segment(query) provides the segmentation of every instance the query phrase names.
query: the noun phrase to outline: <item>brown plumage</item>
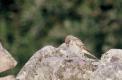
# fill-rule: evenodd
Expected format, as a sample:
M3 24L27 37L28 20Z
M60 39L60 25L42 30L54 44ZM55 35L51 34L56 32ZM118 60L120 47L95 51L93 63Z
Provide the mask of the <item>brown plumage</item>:
M95 58L96 60L96 57L89 52L81 40L71 35L70 35L65 38L65 42L68 46L71 45L75 45L81 48L81 50L84 54L86 56L91 58Z

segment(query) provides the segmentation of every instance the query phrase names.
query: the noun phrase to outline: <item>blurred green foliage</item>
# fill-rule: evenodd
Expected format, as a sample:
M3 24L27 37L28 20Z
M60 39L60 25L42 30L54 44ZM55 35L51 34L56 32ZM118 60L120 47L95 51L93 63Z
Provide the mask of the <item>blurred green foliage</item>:
M56 47L60 45L64 40L65 36L71 34L75 36L80 38L86 45L90 50L93 53L99 58L100 58L101 54L107 50L111 48L122 48L122 9L121 11L122 5L122 0L0 0L0 39L3 44L8 50L15 58L18 62L18 66L14 69L6 73L12 72L12 73L16 74L25 63L32 55L35 52L41 48L46 45L52 45Z

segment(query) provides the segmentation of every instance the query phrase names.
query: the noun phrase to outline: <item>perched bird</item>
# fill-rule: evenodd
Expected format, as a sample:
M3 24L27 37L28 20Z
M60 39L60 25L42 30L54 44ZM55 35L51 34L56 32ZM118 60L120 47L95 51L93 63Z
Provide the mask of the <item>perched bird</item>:
M81 40L71 35L70 35L65 38L65 42L67 46L74 45L79 47L80 48L82 53L84 53L84 55L90 58L98 59L88 51L85 46Z

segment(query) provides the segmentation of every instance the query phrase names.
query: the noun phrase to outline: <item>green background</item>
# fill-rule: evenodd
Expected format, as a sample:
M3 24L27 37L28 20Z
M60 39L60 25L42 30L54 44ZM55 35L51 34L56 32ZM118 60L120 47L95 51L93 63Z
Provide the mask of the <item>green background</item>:
M0 76L5 76L3 75L11 73L13 74L17 74L18 72L31 56L38 50L47 45L52 45L56 47L57 47L62 43L64 42L64 38L68 35L70 34L75 36L81 39L86 45L90 52L97 56L99 59L101 56L101 54L112 48L122 48L122 8L122 0L0 0L0 40L4 46L14 57L18 62L18 64L16 68L0 74Z

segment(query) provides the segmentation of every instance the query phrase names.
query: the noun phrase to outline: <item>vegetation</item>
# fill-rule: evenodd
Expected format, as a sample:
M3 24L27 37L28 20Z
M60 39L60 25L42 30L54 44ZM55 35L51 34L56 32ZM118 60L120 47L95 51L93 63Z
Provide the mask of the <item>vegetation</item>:
M121 11L122 5L122 0L6 0L0 0L0 39L3 44L8 50L16 59L18 61L18 65L15 69L8 72L7 73L11 72L15 74L16 74L25 63L32 55L35 51L39 50L42 47L46 45L50 45L59 46L63 41L65 36L71 34L78 37L83 41L84 41L86 45L90 50L93 53L99 58L100 58L101 54L107 50L111 48L122 48L122 36L121 38L122 30L122 9Z

